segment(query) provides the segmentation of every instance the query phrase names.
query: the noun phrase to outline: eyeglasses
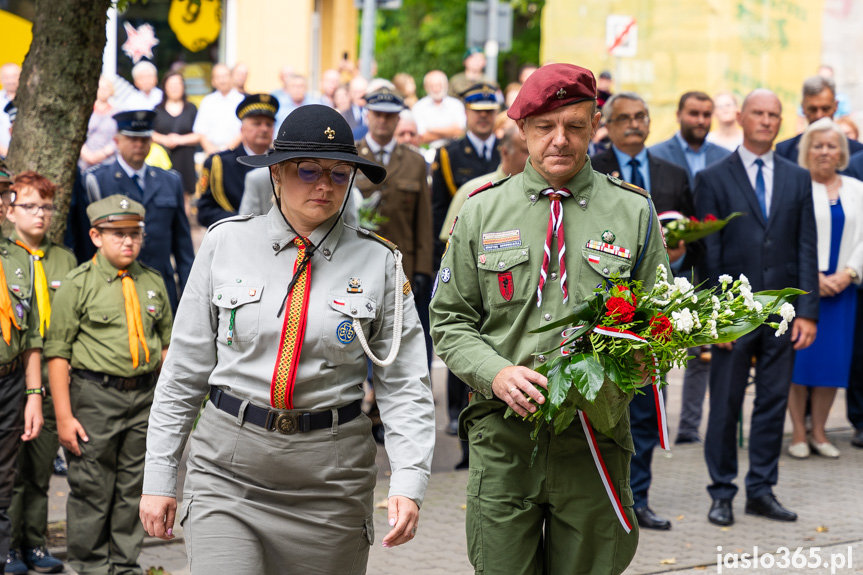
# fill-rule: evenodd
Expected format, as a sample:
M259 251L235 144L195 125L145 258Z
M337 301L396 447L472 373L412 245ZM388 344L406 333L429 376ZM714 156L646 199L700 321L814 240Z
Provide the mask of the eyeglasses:
M119 230L100 230L101 234L111 238L118 243L123 243L127 238L131 239L132 243L138 243L142 242L145 236L144 232L140 230L136 230L124 232Z
M634 116L624 115L619 116L616 118L608 120L607 124L608 123L616 123L625 125L629 125L631 122L635 121L637 124L648 125L650 121L649 115L643 113L639 113Z
M52 204L41 205L32 203L22 204L17 204L13 203L12 206L21 208L23 211L29 215L37 215L40 209L43 213L43 214L47 216L53 215L57 208Z
M348 164L337 164L329 169L324 169L321 165L316 162L308 161L290 161L297 164L297 173L300 180L305 183L314 183L318 181L324 173L328 173L333 183L340 186L348 184L353 174L354 168Z

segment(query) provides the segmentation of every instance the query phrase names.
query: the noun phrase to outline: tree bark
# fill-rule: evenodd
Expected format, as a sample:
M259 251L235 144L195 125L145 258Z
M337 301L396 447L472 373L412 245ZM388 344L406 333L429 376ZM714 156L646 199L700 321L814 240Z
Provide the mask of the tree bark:
M106 22L111 0L35 0L35 17L32 30L33 40L23 65L16 101L19 110L13 130L7 164L14 171L35 170L59 185L55 202L57 208L50 233L53 240L62 243L79 154L86 137L88 124L96 94L106 39Z

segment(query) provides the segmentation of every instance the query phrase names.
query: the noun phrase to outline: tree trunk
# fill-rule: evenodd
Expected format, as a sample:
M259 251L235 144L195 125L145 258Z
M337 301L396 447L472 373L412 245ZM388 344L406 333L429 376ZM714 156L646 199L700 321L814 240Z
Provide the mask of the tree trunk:
M19 111L13 130L7 165L14 171L35 170L59 185L55 203L58 207L50 233L54 241L62 242L80 150L86 138L87 128L96 94L106 39L106 22L111 0L35 0L35 17L32 30L33 40L23 65L16 101Z

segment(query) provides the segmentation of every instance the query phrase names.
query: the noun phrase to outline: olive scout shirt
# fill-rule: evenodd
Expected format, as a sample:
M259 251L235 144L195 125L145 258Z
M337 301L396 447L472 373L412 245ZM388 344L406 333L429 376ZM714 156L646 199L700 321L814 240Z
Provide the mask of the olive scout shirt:
M26 350L42 347L42 339L39 333L38 324L38 313L36 309L35 299L32 295L30 265L28 252L7 238L1 238L0 243L0 257L11 303L12 312L20 329L12 325L9 344L0 336L0 365L8 364Z

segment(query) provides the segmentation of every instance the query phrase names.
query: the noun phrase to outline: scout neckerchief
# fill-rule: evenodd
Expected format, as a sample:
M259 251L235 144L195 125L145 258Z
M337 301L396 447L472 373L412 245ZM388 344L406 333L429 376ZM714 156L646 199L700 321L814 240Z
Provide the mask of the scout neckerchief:
M563 220L563 208L561 199L571 197L571 193L566 187L556 191L552 188L548 188L540 192L550 198L550 215L544 248L544 254L537 293L537 307L541 306L542 300L542 290L546 281L551 254L552 237L556 234L558 250L558 260L560 271L560 282L563 295L563 304L568 302L568 292L566 282L567 278L565 264L565 246Z
M2 329L2 336L7 345L10 345L11 339L11 327L13 324L17 330L21 329L18 325L13 312L4 271L3 270L2 262L0 262L0 329Z
M293 393L306 325L310 288L310 267L307 263L306 255L307 239L296 237L293 241L298 251L294 267L294 273L300 270L297 280L287 297L285 318L281 335L279 351L271 384L271 405L278 409L293 409Z
M45 331L50 325L51 307L46 276L42 260L45 255L43 250L35 249L31 249L19 239L14 242L29 252L33 263L34 287L39 315L40 320L39 325L40 334L44 339Z
M121 278L127 324L129 344L133 368L137 368L139 364L139 355L138 342L143 346L145 353L145 363L149 363L149 349L145 337L142 323L139 299L138 299L134 281L127 270L118 270L117 276ZM93 262L96 262L96 255L93 255Z

